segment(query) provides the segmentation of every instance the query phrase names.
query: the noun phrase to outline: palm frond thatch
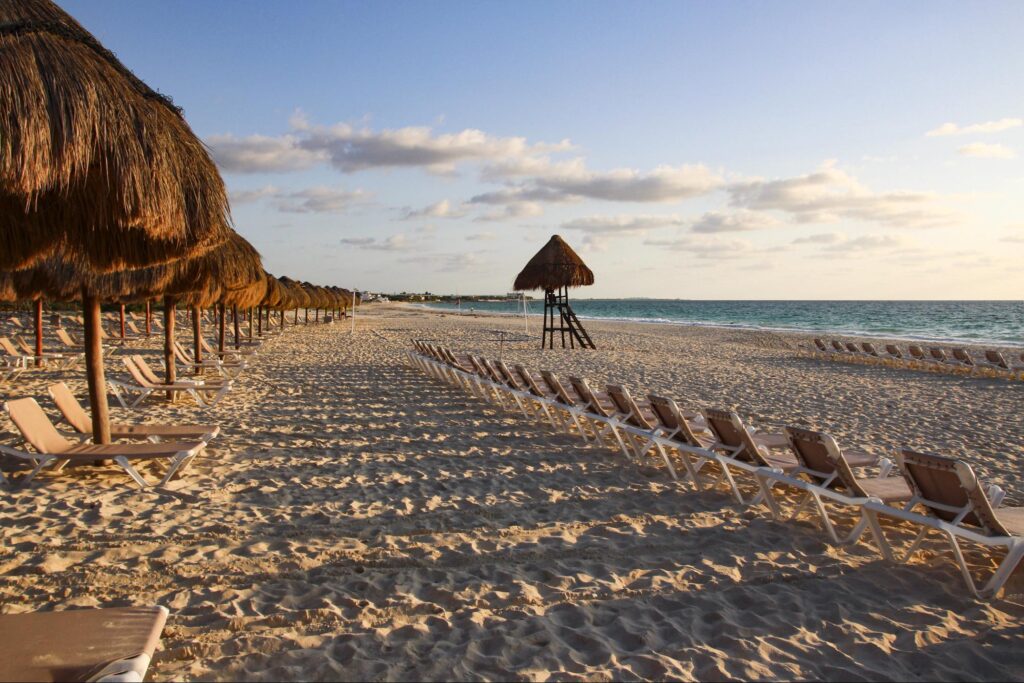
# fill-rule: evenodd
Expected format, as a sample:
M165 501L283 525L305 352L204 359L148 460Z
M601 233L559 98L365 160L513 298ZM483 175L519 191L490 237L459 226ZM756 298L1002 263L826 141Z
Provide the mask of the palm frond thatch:
M0 118L4 129L0 139L0 268L16 269L58 252L78 255L95 271L112 271L148 265L196 254L218 243L230 219L227 197L222 179L206 148L190 129L179 110L166 98L145 85L79 24L50 0L0 0Z
M541 289L548 290L556 290L562 287L576 287L592 285L594 281L593 273L571 247L559 235L553 235L546 245L530 260L516 278L513 288L517 291Z

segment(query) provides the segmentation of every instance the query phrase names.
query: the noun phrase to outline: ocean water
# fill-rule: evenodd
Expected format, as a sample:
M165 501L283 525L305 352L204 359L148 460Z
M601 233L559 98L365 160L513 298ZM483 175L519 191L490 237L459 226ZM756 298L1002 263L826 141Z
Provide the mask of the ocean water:
M715 326L815 332L942 342L987 343L1011 346L1024 346L1024 301L714 301L627 299L576 299L571 301L574 310L581 319L600 319L670 324ZM517 301L485 302L473 301L462 304L462 310L513 315L523 313ZM540 315L543 310L542 300L528 301L529 313ZM454 304L433 303L424 305L433 309L457 310Z

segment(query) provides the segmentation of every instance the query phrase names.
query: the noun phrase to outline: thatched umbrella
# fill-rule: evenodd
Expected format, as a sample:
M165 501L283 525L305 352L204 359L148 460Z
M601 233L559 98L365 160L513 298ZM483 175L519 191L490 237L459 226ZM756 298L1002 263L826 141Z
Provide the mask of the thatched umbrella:
M559 235L553 235L545 246L533 256L516 278L513 287L516 291L543 289L545 293L545 319L542 336L542 349L546 336L550 333L549 348L553 348L554 331L562 334L562 345L565 346L565 333L569 332L570 347L574 345L574 338L584 348L593 348L593 343L573 312L569 304L568 289L573 287L588 286L594 283L593 273L571 247ZM556 312L559 320L558 327L554 327Z
M149 88L69 15L49 0L0 1L0 120L5 124L0 146L0 268L20 268L64 245L90 268L103 271L143 266L193 254L200 245L215 246L229 215L226 192L214 162L170 99Z
M201 361L201 318L200 309L217 304L219 309L219 352L224 353L225 327L225 305L234 305L240 301L244 303L258 296L247 296L247 289L264 281L265 274L260 255L253 246L236 232L232 231L222 246L197 258L184 261L174 281L167 289L168 296L177 296L191 307L195 361ZM170 374L174 364L172 335L165 337L165 359Z
M261 306L266 308L267 323L268 331L270 327L270 315L271 311L280 304L284 295L284 290L279 281L273 276L265 272L266 292L261 302ZM259 335L263 336L262 315L259 321Z
M226 190L208 151L189 129L178 107L138 79L76 21L49 0L0 1L0 120L5 128L0 136L0 268L21 268L56 255L83 273L101 273L171 261L217 245L229 220ZM100 298L84 276L79 285L85 317L86 368L96 442L109 443L109 422L100 338Z

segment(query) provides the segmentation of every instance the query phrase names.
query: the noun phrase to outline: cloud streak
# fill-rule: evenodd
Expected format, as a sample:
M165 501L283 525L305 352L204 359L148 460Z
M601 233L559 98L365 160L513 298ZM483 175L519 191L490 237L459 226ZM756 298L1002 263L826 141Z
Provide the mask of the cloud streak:
M959 154L963 156L978 158L1007 159L1012 159L1016 157L1016 153L1010 148L1000 144L993 144L977 142L962 146L958 150Z
M827 162L815 172L798 177L770 180L754 180L735 183L728 188L730 206L761 211L772 210L786 212L796 221L802 223L831 223L846 219L872 222L892 227L907 228L927 228L954 224L959 221L959 216L941 204L939 197L931 193L917 192L874 192L831 162Z
M925 135L929 137L989 133L994 133L1024 126L1024 118L1003 118L998 120L961 126L952 122L945 123L929 131Z

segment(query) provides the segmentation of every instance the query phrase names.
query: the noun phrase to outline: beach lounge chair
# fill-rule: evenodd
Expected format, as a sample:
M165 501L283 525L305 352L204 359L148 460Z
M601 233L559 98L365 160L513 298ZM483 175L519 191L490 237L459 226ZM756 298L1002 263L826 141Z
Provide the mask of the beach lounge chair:
M207 369L215 370L226 377L237 377L248 365L247 361L240 359L221 360L217 357L205 358L198 363L194 360L194 356L187 351L181 342L175 341L172 346L175 358L185 366L191 366L194 372Z
M941 347L929 347L928 352L932 362L943 368L948 369L954 365L953 360L952 362Z
M869 360L881 362L884 359L882 357L872 343L868 342L861 342L861 348L864 354L868 356Z
M24 369L28 369L33 359L23 354L16 348L8 337L0 337L0 351L3 351L9 364L18 366Z
M220 427L216 425L155 425L110 423L111 437L115 439L132 439L159 442L166 439L210 441L220 433ZM49 386L48 391L67 423L80 434L92 435L92 421L88 414L65 383L61 382Z
M845 355L848 353L842 343L837 340L831 340L831 345L836 353L841 355Z
M97 609L77 609L0 615L0 681L95 681L101 683L114 682L143 681L162 633L169 612L166 608L158 606Z
M524 365L516 364L513 368L514 372L528 391L541 406L551 427L559 431L569 433L570 429L563 418L567 414L576 422L578 430L585 440L589 440L582 432L582 428L579 424L575 409L561 405L558 395L554 392L546 389L544 384L538 383L536 379Z
M907 509L901 510L875 503L868 503L865 508L869 513L899 519L920 527L920 532L898 560L904 562L910 559L930 532L938 532L948 543L968 589L978 598L995 597L1024 556L1024 507L998 508L1004 494L1000 488L992 487L986 492L967 463L955 458L903 449L897 455L897 462L914 495ZM968 566L960 544L962 540L989 548L1004 548L1006 553L989 579L979 588ZM882 550L887 559L895 559L890 546ZM924 515L912 510L917 504L923 508Z
M709 462L717 460L715 454L708 449L715 443L714 435L708 432L700 413L684 412L673 399L649 393L648 400L651 408L658 421L662 433L658 440L663 446L676 450L679 454L689 477L698 491L702 488L699 477L700 470ZM695 464L691 456L697 460Z
M543 384L547 391L555 395L554 407L570 419L562 421L566 432L572 434L572 427L576 427L576 434L589 444L591 432L594 441L600 443L606 438L607 424L597 420L596 416L588 410L587 401L574 389L570 392L554 372L547 370L541 370L541 376ZM620 444L621 440L616 435L616 444Z
M623 433L628 441L636 458L643 458L652 449L656 450L664 462L673 480L678 480L678 476L672 463L658 437L665 435L658 424L658 419L649 405L640 407L625 386L614 384L608 384L605 389L617 412L622 425Z
M187 466L207 445L205 441L198 440L183 442L132 444L105 444L73 443L59 433L37 402L32 398L10 400L5 404L6 410L26 442L34 448L37 453L29 453L1 445L0 452L25 460L34 461L37 467L21 478L21 485L27 484L39 471L52 464L57 471L69 462L90 462L100 459L112 459L142 488L150 485L133 466L132 462L168 460L168 468L164 476L157 485L162 487L180 469Z
M764 483L769 496L774 483L787 484L806 492L806 496L790 515L789 519L795 519L812 501L826 531L834 543L843 544L855 542L869 526L880 548L886 542L873 518L863 513L863 506L870 498L888 505L906 503L914 496L901 476L890 477L892 462L868 453L841 449L833 437L825 433L792 426L787 426L785 432L793 452L802 467L801 476L807 477L810 481L777 478ZM849 532L841 537L822 499L861 509L860 519ZM855 473L855 468L879 466L878 477L863 477ZM772 509L776 514L779 510L776 504Z
M942 366L932 357L924 352L924 350L918 345L909 345L907 350L916 363L918 368L922 368L930 370L941 370Z
M156 392L172 392L173 396L183 393L190 395L200 407L208 407L217 403L230 389L232 385L230 380L223 383L209 386L203 381L178 381L173 384L162 383L157 377L154 381L152 371L144 361L139 365L142 356L135 355L122 359L133 381L129 382L108 379L108 383L116 397L123 407L134 409L148 397Z
M716 459L721 469L719 480L727 482L738 503L745 505L754 505L764 500L772 510L773 515L778 514L773 497L768 493L758 472L762 467L768 472L792 476L798 475L802 468L799 462L790 450L788 440L785 434L756 433L745 425L739 415L730 410L704 409L703 413L708 429L716 440L708 449L721 454ZM746 500L740 491L732 474L733 470L750 474L760 490L754 498Z
M28 358L33 359L37 358L34 347L27 342L22 336L14 336L13 340L25 355ZM45 365L54 362L64 367L66 360L64 354L60 353L44 352L39 357Z
M1000 351L992 350L986 350L985 355L985 363L995 370L1009 374L1012 377L1019 377L1024 379L1024 364L1016 364L1006 359ZM1024 360L1024 354L1021 359Z
M903 355L903 354L898 345L894 344L886 344L885 348L888 355L889 359L897 363L901 363L909 360Z
M498 374L507 387L526 418L542 423L551 423L551 419L544 401L536 396L518 380L516 376L507 366L502 359L490 361L490 365Z
M962 347L955 347L950 350L953 358L951 362L954 366L959 364L962 369L972 374L977 374L983 370L974 360L967 350Z
M0 385L16 379L25 369L19 361L5 357L0 357Z
M616 415L615 407L607 393L594 391L585 378L574 376L569 376L569 383L573 390L580 399L584 413L598 438L614 437L615 442L623 452L627 459L631 459L631 454L620 432L624 425Z
M236 359L240 360L242 356L255 355L257 352L259 344L255 342L251 344L242 342L237 350L233 345L226 345L223 354L213 348L204 337L200 337L200 345L203 351L210 357L215 357L224 360Z
M830 350L822 339L818 338L814 338L813 342L817 350L825 354L832 355Z

